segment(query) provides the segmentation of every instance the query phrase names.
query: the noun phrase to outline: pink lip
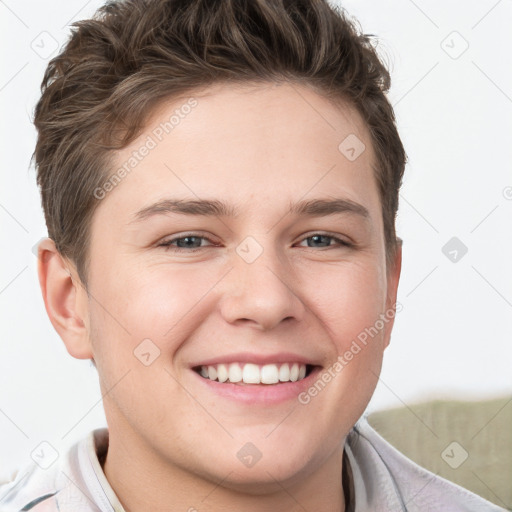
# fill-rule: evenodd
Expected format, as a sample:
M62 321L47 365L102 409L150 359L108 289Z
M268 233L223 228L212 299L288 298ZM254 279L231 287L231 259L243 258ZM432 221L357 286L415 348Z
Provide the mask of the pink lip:
M265 355L260 353L255 354L244 352L243 353L227 354L223 356L218 356L195 363L190 366L192 368L203 366L213 365L225 363L226 364L237 362L246 363L252 363L262 365L276 363L293 363L295 362L303 364L316 365L320 364L317 363L297 354L281 352L279 353Z
M247 384L243 385L213 381L203 377L193 370L193 372L196 378L210 391L219 396L247 405L276 405L292 399L298 399L298 395L303 392L312 385L321 370L320 366L315 366L309 375L300 381L266 385L267 384ZM286 359L289 361L295 359Z

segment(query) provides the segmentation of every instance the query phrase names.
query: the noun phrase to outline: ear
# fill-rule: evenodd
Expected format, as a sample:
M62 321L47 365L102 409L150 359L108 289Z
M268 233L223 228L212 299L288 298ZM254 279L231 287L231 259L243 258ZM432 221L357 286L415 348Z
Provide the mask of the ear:
M389 345L396 312L401 310L401 305L397 308L396 299L397 301L397 291L401 272L402 256L402 239L397 237L396 242L396 247L395 256L389 268L387 268L387 285L386 308L386 318L384 338L384 349Z
M88 303L86 289L79 279L75 268L69 261L64 259L57 249L53 240L46 238L39 243L38 250L38 273L40 285L45 306L48 316L53 326L63 341L69 354L78 359L89 359L93 357L88 331Z

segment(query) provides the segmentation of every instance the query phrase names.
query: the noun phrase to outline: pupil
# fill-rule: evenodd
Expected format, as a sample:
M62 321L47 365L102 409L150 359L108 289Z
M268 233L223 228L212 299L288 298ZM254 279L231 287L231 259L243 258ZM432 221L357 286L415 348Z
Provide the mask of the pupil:
M198 237L190 236L186 237L184 237L180 240L178 240L178 246L182 247L186 247L197 246L197 244L187 244L186 242L194 239L198 240Z
M315 236L311 237L315 242L316 242L320 241L317 239L328 238L326 235L313 235Z

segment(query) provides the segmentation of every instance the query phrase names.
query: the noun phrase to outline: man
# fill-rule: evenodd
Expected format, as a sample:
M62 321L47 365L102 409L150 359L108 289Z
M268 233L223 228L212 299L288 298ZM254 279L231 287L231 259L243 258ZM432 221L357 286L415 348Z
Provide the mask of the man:
M393 326L401 264L401 243L393 226L406 158L388 99L389 75L370 43L341 12L323 1L227 1L127 0L107 4L93 19L78 23L66 48L48 65L35 115L38 138L35 156L49 236L39 246L39 278L48 316L73 357L92 360L98 370L108 428L94 431L45 472L35 466L19 471L15 480L2 488L3 510L138 511L294 511L499 510L481 498L418 467L391 447L360 418L374 391ZM371 338L360 335L373 327Z

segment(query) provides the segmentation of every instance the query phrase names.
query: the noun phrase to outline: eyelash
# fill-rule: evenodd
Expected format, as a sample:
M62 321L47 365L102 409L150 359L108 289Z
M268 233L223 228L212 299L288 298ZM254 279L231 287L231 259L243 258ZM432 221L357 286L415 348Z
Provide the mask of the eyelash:
M207 237L192 233L184 235L168 240L158 244L158 247L162 247L166 250L174 252L179 252L183 251L191 253L196 252L200 250L205 249L205 247L189 248L176 247L171 245L172 243L188 238L198 238L207 240L212 243L214 242ZM354 247L354 244L348 242L333 235L321 233L315 233L311 235L302 239L301 242L308 239L316 236L320 236L329 238L334 240L339 243L340 246L349 248ZM319 249L328 249L333 247L329 246L327 246L329 247ZM305 247L311 249L315 249L312 247Z

